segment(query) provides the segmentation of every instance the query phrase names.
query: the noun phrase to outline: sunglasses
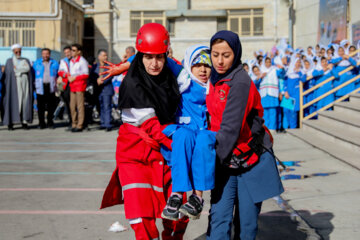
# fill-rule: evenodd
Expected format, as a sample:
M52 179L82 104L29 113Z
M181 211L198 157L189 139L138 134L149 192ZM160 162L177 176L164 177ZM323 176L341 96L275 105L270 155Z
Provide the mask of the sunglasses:
M71 51L75 52L79 50L76 49L71 49Z

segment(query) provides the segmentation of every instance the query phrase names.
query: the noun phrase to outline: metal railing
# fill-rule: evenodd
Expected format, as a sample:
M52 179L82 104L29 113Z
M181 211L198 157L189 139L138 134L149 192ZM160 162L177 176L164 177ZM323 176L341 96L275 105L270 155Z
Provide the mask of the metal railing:
M307 108L322 99L326 97L344 87L354 82L360 78L360 75L358 75L347 81L316 98L305 104L303 104L303 100L304 96L314 91L324 85L334 80L336 78L333 76L329 77L329 78L305 91L303 91L303 82L299 82L299 103L300 107L299 114L299 127L302 128L303 121L307 120L315 116L320 112L325 110L335 105L334 104L342 101L349 97L352 94L360 91L360 87L357 88L345 95L337 99L325 106L319 109L304 117L304 109ZM339 73L339 77L347 72L352 70L355 66L349 66L349 67L340 72ZM360 52L360 48L358 50L348 55L351 57ZM313 78L313 76L308 76L306 80L307 81ZM356 66L360 65L359 61Z

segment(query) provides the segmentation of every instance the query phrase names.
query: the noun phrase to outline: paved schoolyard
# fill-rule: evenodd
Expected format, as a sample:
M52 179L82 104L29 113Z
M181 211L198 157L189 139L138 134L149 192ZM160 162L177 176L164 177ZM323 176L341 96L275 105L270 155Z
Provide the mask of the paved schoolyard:
M109 226L117 220L129 229L129 225L125 219L122 205L99 211L99 207L104 189L107 184L115 165L115 150L117 131L107 132L96 130L74 133L66 132L64 128L39 130L34 128L27 131L20 129L10 132L4 127L0 127L0 240L30 239L49 240L66 239L73 240L92 239L96 240L103 239L135 239L132 230L119 233L108 232ZM306 239L307 234L303 232L307 228L290 220L290 215L279 207L274 200L270 199L264 203L259 223L259 234L257 239L271 240L280 239ZM184 239L205 239L210 193L205 193L206 205L203 215L200 220L190 222ZM274 138L286 142L297 141L287 135L278 135ZM280 147L278 155L284 158L289 158L288 154L289 148ZM300 194L296 187L303 183L293 181L288 190Z

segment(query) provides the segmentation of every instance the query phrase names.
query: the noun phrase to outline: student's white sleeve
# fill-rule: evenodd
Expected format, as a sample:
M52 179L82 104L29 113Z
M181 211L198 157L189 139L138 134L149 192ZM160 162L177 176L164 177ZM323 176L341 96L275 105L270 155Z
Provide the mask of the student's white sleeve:
M128 123L135 126L139 126L144 122L149 119L155 116L156 116L155 111L153 108L125 108L121 110L121 116L122 120L124 123Z

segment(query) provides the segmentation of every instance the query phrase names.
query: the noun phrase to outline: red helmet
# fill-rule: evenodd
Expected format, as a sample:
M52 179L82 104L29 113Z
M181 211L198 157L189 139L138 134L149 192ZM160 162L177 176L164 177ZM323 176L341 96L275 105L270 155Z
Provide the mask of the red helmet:
M136 43L136 49L140 52L148 54L158 54L165 53L167 52L170 45L170 41L169 34L165 27L162 25L158 23L147 23L140 28L137 34Z

